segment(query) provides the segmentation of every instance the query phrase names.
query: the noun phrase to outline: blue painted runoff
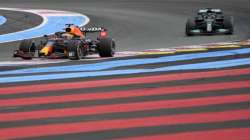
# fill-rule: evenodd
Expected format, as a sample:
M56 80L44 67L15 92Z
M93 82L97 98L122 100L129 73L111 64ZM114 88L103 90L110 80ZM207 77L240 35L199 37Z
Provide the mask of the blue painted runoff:
M155 58L137 59L122 60L118 60L103 62L92 64L70 65L72 66L58 66L39 68L31 68L18 70L6 71L0 72L0 75L13 74L32 74L39 73L60 72L70 72L89 71L93 71L102 70L119 67L126 66L131 66L144 64L163 63L178 61L187 60L197 59L201 58L220 57L238 54L245 54L250 53L250 48L242 48L244 49L229 50L212 52L208 52L189 54L177 55L171 56L167 56Z
M4 83L23 82L37 81L48 80L64 79L75 78L83 78L88 77L105 76L120 75L133 74L144 73L159 72L163 72L180 70L184 70L205 69L216 69L229 67L245 65L250 64L250 58L243 58L239 59L227 60L222 61L208 62L192 64L188 64L172 66L163 67L150 69L137 69L117 70L98 71L90 72L79 72L60 74L52 74L40 75L24 76L10 77L6 77L0 78L0 83Z
M0 35L0 43L4 42L8 42L20 40L32 38L36 37L40 37L46 34L52 34L58 31L61 31L64 27L65 29L65 24L71 23L76 25L80 25L86 22L86 18L85 18L82 16L50 16L46 18L48 19L48 20L46 24L42 26L40 26L30 29L13 33L6 34Z
M3 25L7 20L4 16L0 16L0 25Z

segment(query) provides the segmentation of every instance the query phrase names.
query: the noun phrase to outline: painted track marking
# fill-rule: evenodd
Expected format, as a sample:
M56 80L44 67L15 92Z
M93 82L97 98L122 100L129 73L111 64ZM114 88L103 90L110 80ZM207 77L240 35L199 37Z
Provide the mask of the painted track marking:
M206 106L211 105L227 104L232 103L249 102L250 100L250 94L243 95L238 95L227 96L219 97L221 96L215 97L205 97L189 99L166 100L162 101L153 101L149 102L120 104L108 105L93 106L73 108L54 109L44 110L21 112L0 113L0 122L5 122L16 121L40 119L54 118L71 117L75 116L92 115L112 113L130 112L141 111L161 109L168 109L188 107Z
M201 92L210 91L221 90L239 88L245 88L250 87L249 82L250 84L250 81L242 81L238 82L225 83L209 84L205 84L181 86L154 88L140 89L123 91L105 92L91 93L87 93L72 95L53 96L45 97L40 97L28 98L18 99L0 100L0 107L10 106L14 106L31 105L43 104L56 103L62 103L76 101L100 100L106 99L123 98L133 97L146 96L159 95L178 94L183 92L187 93L192 92Z
M135 137L127 138L122 138L118 140L248 140L249 138L249 136L250 128L227 128L229 129L216 130L212 130L193 132L188 132L173 134L167 134L148 136Z
M93 64L72 65L70 66L56 66L41 68L32 68L17 70L8 71L0 72L0 75L15 74L32 74L36 73L57 72L64 72L85 71L89 71L104 70L118 67L131 66L147 64L162 63L172 62L179 61L189 60L205 58L220 57L232 55L241 54L246 54L250 53L250 48L244 48L242 49L232 50L228 50L212 52L199 53L191 54L176 55L172 56L167 56L155 58L138 59L120 60L113 60L106 62L101 62Z
M150 127L164 125L175 125L179 124L200 123L207 123L238 120L241 119L249 119L250 110L240 110L236 111L228 111L212 113L202 113L182 115L165 116L130 119L115 120L87 122L72 123L66 124L43 125L37 126L32 126L12 128L1 129L0 133L0 137L6 139L14 139L21 138L34 137L54 135L67 134L74 133L78 133L109 130L116 129L124 129L134 127ZM16 135L9 135L14 134Z
M4 24L7 20L4 16L0 16L0 26Z
M43 18L43 22L38 26L33 28L22 31L0 35L0 43L16 41L26 39L34 38L43 36L45 34L52 34L58 31L60 31L66 26L64 25L69 23L69 22L78 26L82 26L86 25L89 21L88 17L82 14L64 11L60 11L43 9L29 9L7 8L0 8L2 10L20 11L33 13L38 15L42 17Z
M29 85L10 87L1 87L0 90L0 95L16 94L27 93L32 93L50 91L64 90L73 89L100 87L111 86L119 86L133 84L144 84L148 83L168 81L179 80L197 79L200 78L218 77L221 76L232 76L248 74L250 73L250 68L245 68L243 69L222 70L203 72L198 72L194 73L190 72L181 73L173 74L169 74L153 76L137 77L131 78L111 79L107 80L87 81L74 82L56 83L45 84Z
M0 78L0 83L4 83L25 82L37 81L50 80L66 79L73 78L83 78L90 77L105 76L122 75L135 74L142 73L163 72L173 71L182 70L196 70L221 68L225 68L229 67L246 65L250 64L250 58L243 58L241 59L226 60L222 61L208 62L192 64L186 64L182 65L170 66L163 67L151 69L136 69L116 70L97 71L91 72L80 72L57 74L48 74L40 75L24 76L8 77L4 77Z

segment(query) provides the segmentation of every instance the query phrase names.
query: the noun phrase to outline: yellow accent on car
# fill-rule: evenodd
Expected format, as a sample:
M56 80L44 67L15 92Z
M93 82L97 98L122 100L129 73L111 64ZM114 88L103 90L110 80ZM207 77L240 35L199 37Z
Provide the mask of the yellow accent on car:
M40 53L44 54L45 56L50 55L48 54L52 52L52 46L46 46L44 47L40 50Z

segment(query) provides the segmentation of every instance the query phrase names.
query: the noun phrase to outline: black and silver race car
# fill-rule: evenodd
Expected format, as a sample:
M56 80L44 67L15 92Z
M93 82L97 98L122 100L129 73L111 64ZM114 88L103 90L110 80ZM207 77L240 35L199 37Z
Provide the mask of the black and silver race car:
M187 20L186 27L186 35L188 36L206 34L233 34L234 30L233 23L233 17L224 15L221 9L206 8L204 9L199 9L195 17L194 18L190 18Z

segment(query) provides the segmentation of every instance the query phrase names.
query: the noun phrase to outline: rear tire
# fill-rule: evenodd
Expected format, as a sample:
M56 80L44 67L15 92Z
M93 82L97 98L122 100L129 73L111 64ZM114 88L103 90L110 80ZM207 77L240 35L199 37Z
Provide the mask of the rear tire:
M98 50L100 57L113 57L115 53L115 43L113 39L111 38L102 38L98 44Z
M190 31L193 30L195 27L195 21L191 19L188 19L186 25L186 35L189 36L193 36L194 34Z
M82 46L79 44L81 43L69 42L68 47L68 58L71 60L78 60L82 58L83 57L83 53Z
M225 34L232 35L234 31L233 24L233 17L229 16L231 17L225 17L224 20L224 28L230 30Z

